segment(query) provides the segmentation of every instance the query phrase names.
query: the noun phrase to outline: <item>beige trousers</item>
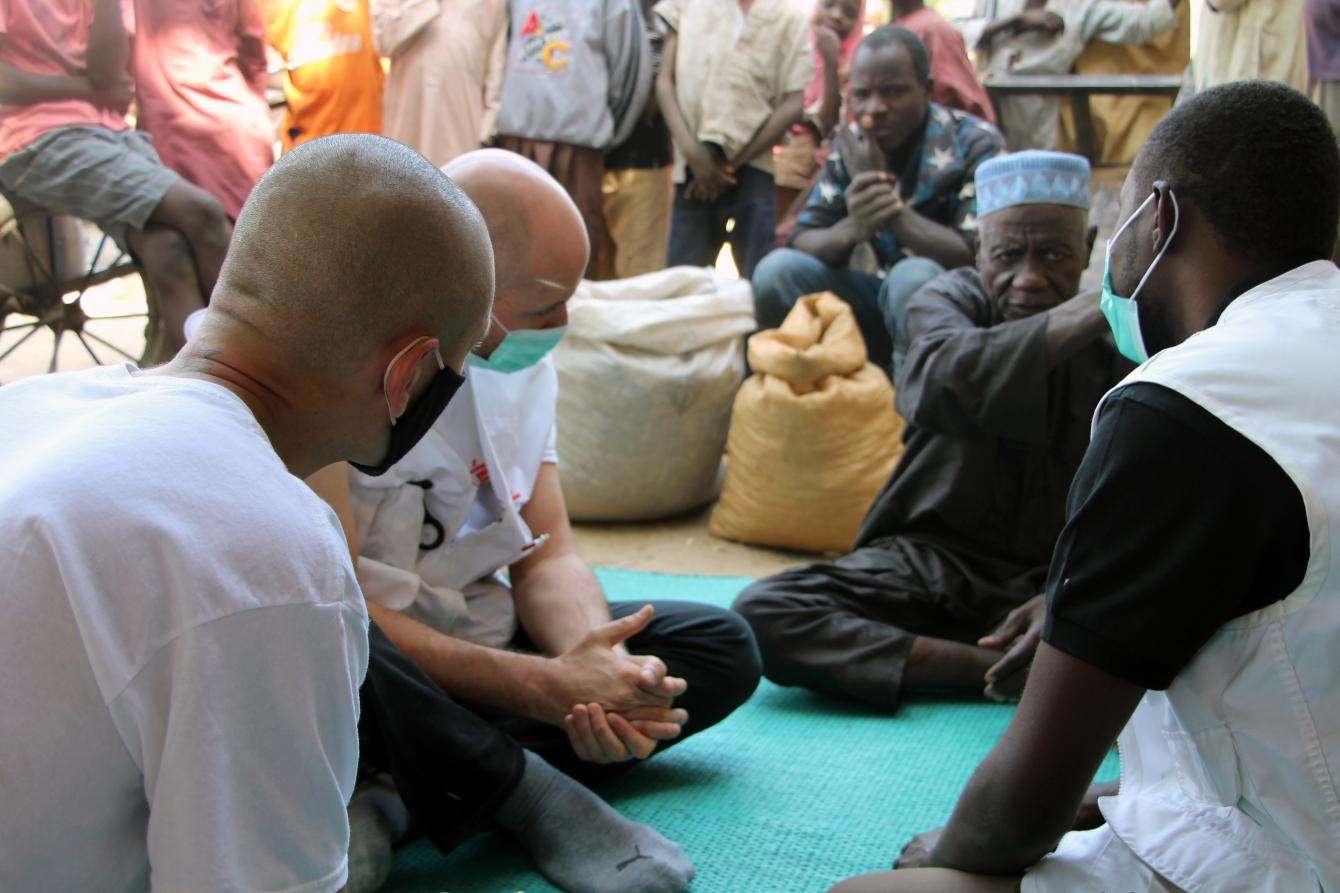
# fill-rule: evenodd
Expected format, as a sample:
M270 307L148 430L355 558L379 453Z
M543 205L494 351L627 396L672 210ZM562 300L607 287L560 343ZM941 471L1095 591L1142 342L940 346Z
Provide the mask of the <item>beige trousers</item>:
M666 265L668 238L673 194L670 166L657 169L624 169L605 172L602 185L603 209L608 235L603 244L595 246L595 277L601 279L622 279L664 269Z

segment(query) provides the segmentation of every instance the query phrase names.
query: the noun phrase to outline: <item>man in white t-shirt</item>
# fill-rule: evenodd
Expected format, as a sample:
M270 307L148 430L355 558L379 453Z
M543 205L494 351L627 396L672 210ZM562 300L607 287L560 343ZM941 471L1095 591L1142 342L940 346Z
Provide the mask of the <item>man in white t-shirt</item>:
M493 292L492 250L479 211L450 180L409 149L378 137L359 135L317 141L286 156L257 187L242 213L210 310L191 344L168 365L144 372L126 365L29 379L0 389L0 595L6 615L0 636L0 890L334 891L346 884L347 804L358 758L358 691L368 660L365 608L337 519L299 478L342 458L376 469L406 453L454 393L467 352L484 334Z

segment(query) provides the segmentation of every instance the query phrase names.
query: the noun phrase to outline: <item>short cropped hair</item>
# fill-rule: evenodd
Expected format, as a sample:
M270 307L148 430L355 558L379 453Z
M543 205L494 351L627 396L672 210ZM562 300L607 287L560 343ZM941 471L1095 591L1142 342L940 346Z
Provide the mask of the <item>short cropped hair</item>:
M865 36L858 46L858 51L871 51L881 49L895 44L900 46L907 52L919 82L923 86L929 85L931 78L931 65L930 54L923 42L914 32L902 27L891 25L885 25Z
M1330 258L1336 238L1340 209L1340 154L1335 135L1320 109L1297 90L1275 82L1252 80L1230 83L1207 90L1175 108L1153 129L1135 165L1138 176L1148 181L1165 180L1175 195L1186 195L1203 212L1224 246L1254 264Z

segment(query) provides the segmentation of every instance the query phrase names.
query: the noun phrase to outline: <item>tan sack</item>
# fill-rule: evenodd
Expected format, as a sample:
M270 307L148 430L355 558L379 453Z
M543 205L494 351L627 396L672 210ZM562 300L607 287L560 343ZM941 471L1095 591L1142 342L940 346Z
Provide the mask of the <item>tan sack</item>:
M722 495L711 516L709 529L713 535L738 541L806 551L849 551L862 519L902 453L903 421L893 408L894 391L884 372L868 362L865 345L850 307L830 292L801 298L778 329L757 333L748 342L748 359L754 374L744 383L735 401L727 448L728 461Z
M568 306L569 330L553 353L559 380L557 431L560 478L570 517L579 520L644 520L669 517L706 504L716 496L732 403L744 376L744 336L754 329L752 290L747 280L715 280L711 269L681 266L622 280L582 283Z

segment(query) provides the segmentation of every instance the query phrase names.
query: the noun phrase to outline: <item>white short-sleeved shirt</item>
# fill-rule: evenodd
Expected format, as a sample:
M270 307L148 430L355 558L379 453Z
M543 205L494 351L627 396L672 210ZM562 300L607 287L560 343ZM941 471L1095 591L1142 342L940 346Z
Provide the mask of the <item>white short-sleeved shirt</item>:
M356 778L358 692L367 664L366 612L334 513L284 467L248 408L233 393L209 382L143 374L123 366L33 378L0 388L0 690L0 890L334 891L347 880L347 801Z
M557 463L556 430L557 373L550 355L534 366L511 373L499 373L472 364L463 386L425 437L385 475L372 477L350 470L350 490L360 546L359 576L367 599L403 612L439 631L487 647L505 647L515 636L517 621L510 587L499 572L519 560L534 541L525 521L505 522L499 490L511 501L514 515L529 504L543 464ZM424 526L429 515L442 526L443 542L434 548L420 548L437 537Z

